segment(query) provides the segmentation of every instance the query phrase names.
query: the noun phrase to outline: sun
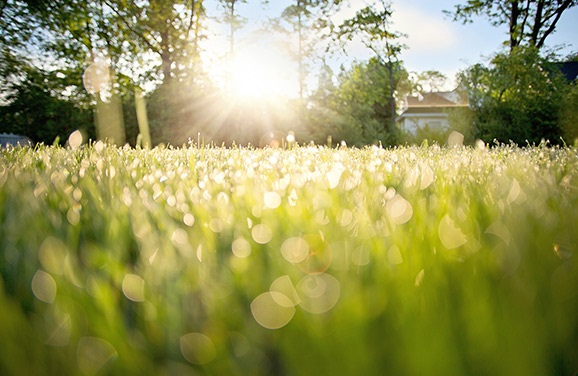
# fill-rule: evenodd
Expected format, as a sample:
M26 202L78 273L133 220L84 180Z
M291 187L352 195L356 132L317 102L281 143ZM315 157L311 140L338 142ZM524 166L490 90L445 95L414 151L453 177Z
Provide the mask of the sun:
M295 70L288 58L278 50L264 46L255 46L252 48L247 48L236 53L234 57L229 64L227 82L228 90L234 97L241 100L260 101L282 98L289 98L298 96L298 87Z

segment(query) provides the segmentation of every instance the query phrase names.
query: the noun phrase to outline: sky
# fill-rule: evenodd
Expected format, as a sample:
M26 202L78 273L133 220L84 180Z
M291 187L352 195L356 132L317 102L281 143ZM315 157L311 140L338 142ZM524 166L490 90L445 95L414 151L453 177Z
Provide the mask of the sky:
M402 52L401 57L407 70L411 72L422 72L428 70L438 70L449 78L447 90L451 90L455 83L453 79L458 72L476 63L485 63L491 55L503 49L503 42L508 39L507 26L494 27L483 17L475 18L473 23L464 25L460 22L454 22L442 10L452 10L458 4L462 4L466 1L452 0L393 0L393 30L401 32L408 36L401 40L408 48ZM547 40L547 47L566 46L559 51L563 56L578 52L578 7L574 7L564 13L554 33ZM248 3L238 5L239 13L250 21L238 34L238 39L242 42L242 35L256 29L257 25L268 17L277 17L285 7L292 3L291 0L271 0L265 10L257 0L248 0ZM372 54L359 43L353 43L348 47L349 59L367 60ZM351 7L344 8L336 19L343 19L354 16L355 11L374 1L368 0L350 0Z
M406 0L402 1L394 1L394 25L396 29L408 35L406 42L409 48L403 52L402 57L409 71L437 70L451 77L460 70L464 69L473 64L486 61L489 56L503 48L503 41L508 39L506 25L498 28L491 25L486 18L478 17L473 24L464 25L459 22L452 21L449 16L443 14L443 10L451 10L458 4L463 2L452 0ZM564 13L558 25L556 32L547 39L548 47L553 47L557 45L568 45L563 50L563 56L578 51L578 6Z

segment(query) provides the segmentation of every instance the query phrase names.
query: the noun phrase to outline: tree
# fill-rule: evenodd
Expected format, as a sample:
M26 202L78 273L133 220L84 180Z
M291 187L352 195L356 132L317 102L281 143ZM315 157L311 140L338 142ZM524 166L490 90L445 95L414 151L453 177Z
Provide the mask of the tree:
M326 70L320 78L322 84L310 99L311 104L308 114L309 126L313 139L318 142L324 142L327 136L332 136L336 141L345 140L348 144L358 145L371 144L379 141L386 145L394 145L397 141L395 128L385 128L382 124L388 124L391 118L390 94L388 90L382 90L389 86L392 80L395 86L406 77L407 73L399 61L393 67L393 81L390 77L390 69L386 64L374 56L368 61L353 64L349 70L343 68L338 76L336 86L328 76L332 73Z
M374 53L375 57L379 63L387 67L389 74L389 84L382 87L388 89L388 98L387 102L389 106L389 121L384 122L386 130L394 127L396 115L395 86L394 69L399 62L398 57L404 46L396 41L403 35L390 29L393 11L390 3L383 0L379 0L379 7L373 6L368 6L358 11L353 18L345 20L338 30L338 38L345 39L351 41L357 36L364 45Z
M427 92L431 92L442 91L447 82L448 78L442 73L438 71L432 70L420 72L415 75L415 85L417 90L422 93Z
M564 12L578 4L577 0L468 0L462 5L456 5L453 11L444 11L448 15L452 16L454 21L461 21L466 24L472 22L474 16L485 15L493 26L508 25L509 44L510 50L521 45L534 46L540 49L544 46L546 40L555 30L557 24Z
M570 86L559 70L551 61L551 57L541 57L537 48L519 46L508 53L500 53L495 56L488 67L477 64L460 73L459 78L460 84L468 92L471 106L474 112L475 136L489 143L496 139L501 142L513 142L523 145L527 143L540 143L542 139L558 144L562 135L559 125L559 114Z
M25 71L29 64L26 52L27 45L34 39L35 33L33 32L38 24L30 14L24 2L17 0L5 0L0 2L0 85L3 89L0 95L0 100L5 100L8 93L7 88L12 87L12 84L20 79L25 75Z
M563 132L566 142L575 146L578 147L578 81L575 80L569 83L570 89L562 105L561 111L559 115L560 127ZM572 64L578 64L578 54L574 54L574 56L568 56L565 62Z
M54 83L63 80L55 75L58 73L47 73L34 69L27 69L25 73L25 78L17 82L12 83L7 98L8 103L0 107L0 132L16 133L28 136L35 142L42 142L46 144L51 144L59 138L61 142L65 142L70 134L80 128L89 137L94 138L95 134L92 111L73 100L55 95L54 88Z
M202 23L205 17L205 8L202 0L158 0L140 1L118 0L101 0L107 6L111 19L122 28L124 37L121 42L133 45L133 51L137 54L132 61L142 61L143 56L152 53L160 59L160 70L164 84L168 84L173 79L182 80L184 76L190 76L198 63L200 51L199 42L204 38Z
M312 56L314 45L321 39L317 32L327 27L330 12L335 6L339 6L342 0L294 0L293 4L284 9L281 16L281 20L288 23L290 30L284 29L283 31L296 34L297 42L297 50L295 53L295 60L298 66L299 95L302 100L305 96L306 84L305 82L308 74L307 60Z
M235 35L236 31L243 27L247 20L243 17L239 16L237 6L242 3L246 3L246 0L220 0L221 3L225 10L223 20L229 27L229 36L228 34L229 49L227 52L225 85L228 90L230 87L232 66L235 61Z

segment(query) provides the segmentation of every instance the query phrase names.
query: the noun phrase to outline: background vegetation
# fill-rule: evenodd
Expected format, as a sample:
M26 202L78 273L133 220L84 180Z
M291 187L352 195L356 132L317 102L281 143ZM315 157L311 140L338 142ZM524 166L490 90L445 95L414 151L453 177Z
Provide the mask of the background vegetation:
M80 129L90 138L104 137L94 125L99 122L97 103L113 102L115 109L122 108L117 121L123 130L109 137L113 142L136 144L140 131L135 108L135 93L144 90L153 145L164 143L179 145L202 137L206 142L260 145L261 136L270 131L293 132L300 142L326 143L328 137L354 145L381 143L387 145L419 141L423 137L441 142L450 131L458 129L473 142L477 137L489 142L539 143L543 138L558 144L562 136L571 144L576 136L576 106L572 106L576 83L562 80L554 63L569 59L544 51L544 44L563 12L576 5L576 1L550 2L529 2L527 7L520 1L466 1L447 12L455 21L470 22L477 16L485 16L494 25L508 25L507 51L498 52L487 65L477 64L459 74L459 89L472 100L473 115L454 116L455 123L441 134L405 135L396 127L395 120L405 96L426 88L435 89L441 77L434 72L407 72L398 56L404 48L401 37L391 26L392 5L384 0L363 8L353 17L334 25L332 15L348 2L339 0L296 0L264 26L262 33L279 36L290 48L289 57L297 74L298 97L256 104L232 99L227 94L227 80L220 82L210 73L207 47L213 37L208 27L217 17L228 35L221 59L230 63L234 59L238 34L249 21L239 10L246 1L232 0L157 1L95 0L90 1L62 0L57 2L8 0L0 3L0 26L2 98L0 109L0 132L21 133L38 142L52 144L57 137L64 141L73 130ZM359 41L374 54L368 61L358 61L334 73L327 62L336 51L345 51L352 40ZM83 75L93 64L106 64L110 79L103 91L98 82L83 82ZM310 82L317 76L317 85Z

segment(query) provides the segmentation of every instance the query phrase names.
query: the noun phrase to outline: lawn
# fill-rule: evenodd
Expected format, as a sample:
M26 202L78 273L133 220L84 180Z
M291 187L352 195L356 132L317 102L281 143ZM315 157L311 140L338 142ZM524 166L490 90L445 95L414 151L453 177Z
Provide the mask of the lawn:
M296 147L277 149L199 147L140 149L112 147L99 142L81 147L8 148L0 153L0 375L133 375L571 375L578 372L578 153L575 148L509 146L362 148Z

